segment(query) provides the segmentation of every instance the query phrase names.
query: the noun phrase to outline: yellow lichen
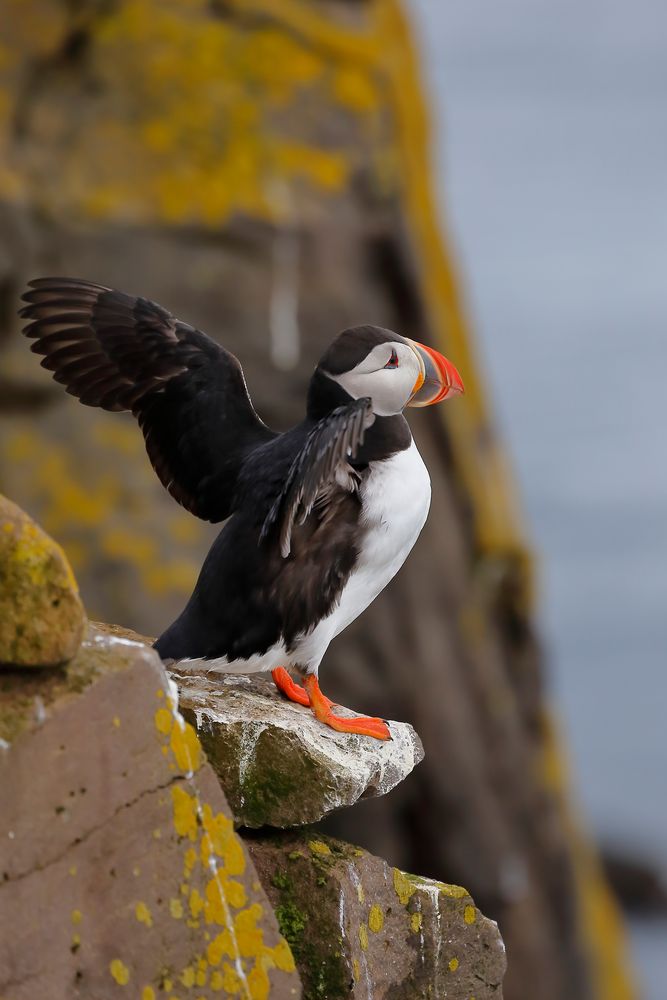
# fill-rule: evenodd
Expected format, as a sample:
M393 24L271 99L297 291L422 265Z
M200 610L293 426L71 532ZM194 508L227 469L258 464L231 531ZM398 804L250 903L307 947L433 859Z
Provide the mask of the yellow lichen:
M458 969L459 964L459 960L455 957L449 960L448 965L449 971L454 972Z
M150 910L144 902L140 901L135 904L135 915L137 920L150 928L154 924Z
M439 891L445 896L456 899L460 899L470 895L464 887L456 885L443 883L437 883Z
M370 909L368 920L369 927L372 932L377 933L381 931L384 925L384 914L381 908L377 904L373 904Z
M395 891L402 905L406 905L415 891L415 886L404 873L394 867L393 872L393 883Z
M153 988L149 985L143 987L141 996L141 1000L155 1000L155 992Z
M130 976L130 972L128 968L120 959L116 958L111 961L109 965L109 970L111 975L117 984L125 986L129 982Z
M192 841L196 841L198 833L197 812L197 800L194 795L190 795L179 783L171 787L174 826L177 834L181 837L187 837Z
M178 717L172 726L170 738L170 748L174 755L178 768L185 774L197 771L201 765L202 760L201 747L194 728Z
M277 969L287 973L291 973L295 972L296 968L292 953L286 940L282 937L275 946L269 951Z
M162 735L168 735L171 731L173 723L173 717L172 712L165 708L161 708L156 711L154 718L156 728Z
M309 849L315 854L323 856L327 856L331 855L331 851L327 844L321 841L317 840L313 840L309 842Z
M476 919L476 912L475 907L471 905L467 905L464 910L464 920L466 924L473 924Z
M194 919L198 917L204 907L204 901L196 887L190 891L189 900L189 905L191 914ZM186 891L187 894L187 887L185 887Z
M72 910L71 918L71 922L76 925L80 924L82 920L82 912L78 909Z
M363 951L367 950L368 946L368 934L367 929L365 924L361 924L358 933L360 945Z
M417 933L421 930L422 924L422 912L415 912L410 915L410 928L413 933Z
M183 971L180 976L180 982L188 989L195 985L195 978L196 974L192 966L187 966Z

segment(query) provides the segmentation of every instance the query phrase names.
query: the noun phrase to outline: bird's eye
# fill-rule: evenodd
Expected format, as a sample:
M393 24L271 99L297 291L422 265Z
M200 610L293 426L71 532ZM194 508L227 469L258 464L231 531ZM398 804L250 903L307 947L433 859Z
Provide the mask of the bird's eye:
M386 369L390 369L397 368L399 364L397 353L395 349L392 349L390 359L384 367Z

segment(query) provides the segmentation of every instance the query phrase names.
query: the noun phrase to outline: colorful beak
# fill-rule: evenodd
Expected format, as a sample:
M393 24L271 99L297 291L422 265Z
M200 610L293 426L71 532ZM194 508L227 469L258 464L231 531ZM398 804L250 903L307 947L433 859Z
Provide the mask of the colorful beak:
M464 388L462 380L455 366L446 358L432 348L406 338L419 360L420 368L420 375L415 384L411 398L407 405L413 407L422 407L439 402L452 395L463 394Z

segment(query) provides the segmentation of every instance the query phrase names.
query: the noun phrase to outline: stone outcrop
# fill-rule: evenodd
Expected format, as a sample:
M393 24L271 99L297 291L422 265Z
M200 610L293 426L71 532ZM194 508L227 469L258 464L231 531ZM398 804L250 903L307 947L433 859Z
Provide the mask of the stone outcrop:
M405 998L500 999L505 955L497 926L479 913L465 889L407 875L360 849L321 835L313 826L297 831L236 834L234 822L277 816L287 825L302 824L314 800L321 809L353 803L362 793L384 794L406 775L422 753L411 727L392 724L393 741L382 744L328 731L309 715L282 701L266 682L243 679L180 678L181 694L148 641L120 627L88 625L86 637L68 664L48 671L9 669L0 676L0 991L3 1000L135 997L144 1000L193 996L200 1000L223 996L259 1000L327 1000ZM234 798L231 809L186 715L211 742L220 776L229 775ZM284 791L292 769L302 787Z
M479 1000L499 1000L506 963L504 946L496 924L481 914L465 889L406 874L364 851L308 830L248 839L249 850L298 964L306 998L396 1000L463 998Z
M301 991L290 949L282 936L246 849L236 833L225 798L192 730L178 713L172 687L156 654L145 646L91 629L74 660L52 676L23 672L7 673L0 678L0 994L4 1000L70 1000L74 996L95 1000L233 996L297 1000Z
M312 823L363 798L385 795L404 779L423 758L422 744L412 727L404 723L389 722L392 740L386 742L332 731L317 721L309 710L289 702L280 695L270 679L216 674L184 673L177 664L169 669L179 688L183 715L195 725L207 756L217 774L238 823L250 827L286 827Z
M336 331L359 322L374 322L439 348L457 363L468 391L456 404L416 412L409 417L433 484L433 504L424 532L400 575L366 613L334 642L323 666L327 694L360 711L413 723L423 741L427 759L392 795L365 801L328 819L342 839L357 842L399 866L466 884L483 910L499 921L512 958L504 988L509 1000L626 1000L633 995L618 917L590 848L571 813L569 785L542 686L542 657L535 641L530 560L488 405L429 177L428 123L415 50L400 0L296 0L283 4L261 0L77 4L62 0L25 0L3 5L0 56L0 483L64 545L93 615L155 634L175 618L186 601L216 529L190 518L163 491L147 461L141 435L129 416L82 409L38 365L18 332L17 299L27 279L48 273L79 275L153 298L215 337L241 358L253 399L266 422L281 429L302 417L308 374Z
M77 585L68 561L61 548L19 508L4 497L0 496L0 665L39 666L52 666L64 663L75 655L83 635L85 616Z

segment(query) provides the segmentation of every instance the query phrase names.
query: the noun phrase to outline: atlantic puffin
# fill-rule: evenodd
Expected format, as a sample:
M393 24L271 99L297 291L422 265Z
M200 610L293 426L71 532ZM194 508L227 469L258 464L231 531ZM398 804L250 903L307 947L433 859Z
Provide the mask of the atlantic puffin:
M322 356L310 380L304 420L283 434L272 431L255 413L238 359L202 332L178 320L159 304L85 280L69 278L40 278L29 282L20 316L29 321L23 330L46 369L84 404L112 411L131 411L142 430L149 459L162 484L185 509L205 521L225 523L207 555L193 593L181 614L154 643L163 660L205 661L205 668L234 672L271 671L276 685L287 698L311 709L318 720L337 731L390 739L389 727L381 718L339 716L318 685L318 669L330 642L374 600L399 570L424 526L430 503L430 479L402 411L407 407L424 407L463 392L463 383L454 365L432 348L377 326L358 326L341 332ZM289 667L303 680L303 687L292 679Z

